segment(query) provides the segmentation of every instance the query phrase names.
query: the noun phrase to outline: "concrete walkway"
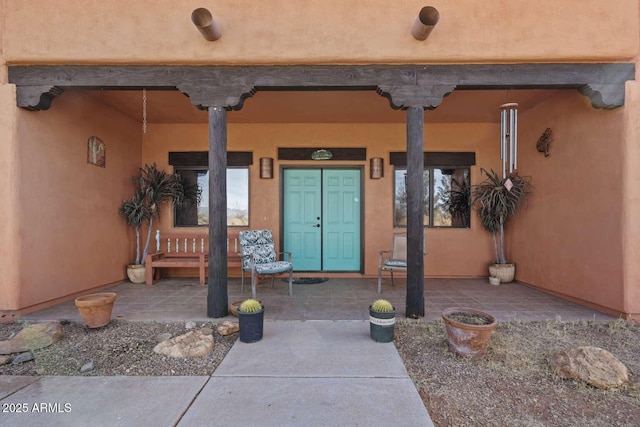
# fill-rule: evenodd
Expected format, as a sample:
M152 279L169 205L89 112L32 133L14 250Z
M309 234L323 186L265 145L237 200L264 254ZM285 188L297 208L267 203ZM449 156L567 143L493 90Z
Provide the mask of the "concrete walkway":
M0 426L147 426L368 426L433 426L431 420L393 344L374 343L370 338L368 321L274 321L265 323L264 338L260 342L247 344L237 341L212 377L0 377L0 405L10 411L0 413ZM16 408L27 409L22 413L16 412Z

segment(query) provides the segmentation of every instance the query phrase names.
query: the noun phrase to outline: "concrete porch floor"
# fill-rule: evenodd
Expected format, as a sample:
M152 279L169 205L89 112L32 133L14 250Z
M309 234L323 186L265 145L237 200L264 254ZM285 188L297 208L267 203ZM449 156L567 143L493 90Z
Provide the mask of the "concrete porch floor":
M377 294L377 279L351 279L331 278L326 282L317 284L293 285L293 296L289 297L287 284L277 277L272 289L269 277L258 283L257 296L265 304L265 320L368 320L368 305L377 298L386 298L396 306L399 319L405 317L406 279L396 278L393 288L388 278L383 283L382 294ZM491 286L486 279L425 279L425 320L439 319L442 309L454 306L465 306L483 310L493 314L499 321L560 319L565 320L612 320L613 317L516 283ZM196 278L173 278L159 280L152 286L123 282L105 290L118 293L112 318L130 321L209 321L207 314L207 286L199 285ZM22 320L42 321L47 320L67 320L77 322L81 321L73 301L69 301L23 316ZM230 302L250 297L250 285L245 284L245 293L240 293L240 279L230 278L228 282L228 298Z

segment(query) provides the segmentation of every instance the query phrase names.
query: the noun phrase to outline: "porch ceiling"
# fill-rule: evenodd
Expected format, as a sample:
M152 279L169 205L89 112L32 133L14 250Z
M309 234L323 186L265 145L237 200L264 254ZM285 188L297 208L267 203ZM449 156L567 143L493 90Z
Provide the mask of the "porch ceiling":
M371 90L365 91L259 91L252 97L246 100L242 109L228 113L228 123L406 123L406 112L391 109L388 100ZM425 122L437 123L499 122L499 106L506 102L519 102L521 112L563 92L578 93L575 89L558 90L536 89L523 90L458 90L451 93L436 110L425 111ZM208 123L208 113L196 108L185 95L176 90L147 90L147 122L152 123ZM87 90L83 92L98 101L108 105L135 120L142 121L142 91L138 90L105 91L95 90Z

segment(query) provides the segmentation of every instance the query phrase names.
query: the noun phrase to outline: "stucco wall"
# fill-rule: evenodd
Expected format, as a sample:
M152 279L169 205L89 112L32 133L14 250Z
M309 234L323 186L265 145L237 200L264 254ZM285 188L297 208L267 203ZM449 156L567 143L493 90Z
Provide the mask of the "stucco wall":
M534 2L494 0L461 0L455 1L435 0L428 3L440 11L440 21L427 41L419 42L410 35L410 28L425 2L416 0L397 2L378 0L357 3L338 0L311 2L235 0L231 2L182 0L138 0L85 1L79 4L65 0L7 0L5 54L9 63L210 63L227 64L409 62L425 63L462 62L544 62L629 60L637 54L639 24L637 0L617 0L613 2L598 0L538 0ZM221 28L222 38L213 43L205 41L190 20L191 11L199 7L208 7Z
M594 110L585 98L576 93L564 92L520 116L519 125L519 172L532 177L534 192L527 209L520 212L508 231L512 257L517 264L517 280L595 304L618 310L623 310L623 252L622 245L624 230L622 222L624 181L624 157L625 135L623 110L605 111ZM547 126L554 132L548 159L536 151L536 142Z
M129 178L139 168L141 132L140 124L92 100L85 95L76 92L64 94L57 99L55 107L46 112L31 112L5 106L2 111L10 113L15 121L16 129L13 144L0 144L4 153L12 149L17 150L8 168L12 179L8 182L11 192L17 192L14 221L10 226L13 239L8 242L3 241L2 250L11 249L11 258L18 260L17 271L10 283L3 283L2 292L10 294L11 298L0 300L0 310L16 310L118 281L126 278L125 267L131 259L133 240L132 235L118 214L119 203L131 193ZM100 137L106 145L106 168L87 164L87 139L94 135ZM9 101L15 105L15 98L8 94Z
M15 87L11 85L0 85L0 201L0 243L0 272L0 308L17 305L18 299L18 292L20 256L20 248L21 242L19 238L17 201L18 193L18 145L16 134L16 122Z
M389 151L406 151L405 125L401 124L230 124L228 128L228 150L253 151L254 164L250 168L250 228L271 228L277 237L280 231L280 180L277 172L282 165L305 165L311 167L340 164L360 166L364 165L364 209L365 275L372 276L377 275L377 257L380 250L389 248L393 226L393 169L389 164ZM426 229L428 252L425 262L426 276L486 276L486 263L491 259L492 249L489 237L480 227L476 218L472 218L472 229ZM425 151L476 151L478 165L496 167L499 156L498 145L491 142L497 139L499 126L492 124L426 124L425 129ZM208 147L208 129L206 125L166 125L152 124L144 136L142 163L153 163L168 168L167 151L206 151ZM382 156L385 160L384 179L369 180L369 162L298 162L277 160L277 147L301 147L305 146L330 148L335 147L367 147L367 158ZM276 179L259 179L259 157L271 157L275 159ZM173 227L170 210L165 208L160 228L167 231ZM479 166L474 166L471 171L474 182L479 178Z

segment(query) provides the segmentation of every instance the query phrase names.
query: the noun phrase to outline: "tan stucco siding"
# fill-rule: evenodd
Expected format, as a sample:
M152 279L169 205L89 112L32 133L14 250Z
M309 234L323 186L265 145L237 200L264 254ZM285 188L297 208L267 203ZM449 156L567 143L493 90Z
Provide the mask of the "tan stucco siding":
M118 212L119 203L131 194L129 179L139 167L141 131L139 124L79 93L65 93L56 100L56 107L46 112L35 113L16 109L16 144L19 153L13 167L15 189L20 189L13 208L17 210L16 219L11 229L14 234L13 258L18 257L16 280L2 287L3 291L18 295L5 309L12 310L23 308L121 280L125 278L125 266L131 259L133 240ZM98 135L106 145L106 168L87 164L87 138Z
M311 167L344 165L364 167L362 178L364 183L364 252L365 276L377 275L377 258L379 250L388 249L393 229L393 169L388 163L390 151L406 151L405 125L399 124L230 124L228 128L228 150L233 151L253 151L254 164L250 168L250 229L271 228L277 237L280 232L280 201L281 183L278 171L281 167L294 165ZM491 259L492 248L489 236L480 228L477 220L472 218L472 229L426 229L428 254L425 260L425 275L430 276L468 277L486 275L486 263ZM479 179L479 165L497 168L498 146L492 143L497 137L499 126L492 124L425 124L425 151L476 151L478 164L472 168L472 179ZM167 151L204 151L208 149L208 130L206 125L152 125L144 137L142 161L168 168ZM277 147L322 147L329 150L333 147L367 147L367 162L355 162L277 161ZM369 161L370 157L384 157L385 171L383 179L369 180ZM259 179L259 157L274 157L275 179ZM160 229L171 230L173 219L168 209L164 211Z
M623 310L623 249L622 244L624 229L622 222L624 181L624 131L623 110L605 111L594 110L587 99L575 93L564 92L523 114L520 119L519 172L532 177L534 189L528 208L519 213L509 230L513 259L517 264L517 279L536 286L616 310ZM547 126L553 130L553 137L549 158L536 151L536 142Z
M617 0L613 3L600 0L540 0L532 2L493 0L461 0L454 2L435 1L429 4L440 10L440 21L426 42L417 41L410 35L410 28L424 3L416 0L397 2L378 0L357 3L334 0L319 2L294 2L283 0L260 2L245 0L204 4L190 0L86 1L79 4L65 0L6 0L5 56L9 63L160 63L273 64L320 63L427 63L612 61L633 59L638 51L639 22L637 0ZM191 11L202 6L208 7L222 30L222 37L216 42L207 42L190 21Z

